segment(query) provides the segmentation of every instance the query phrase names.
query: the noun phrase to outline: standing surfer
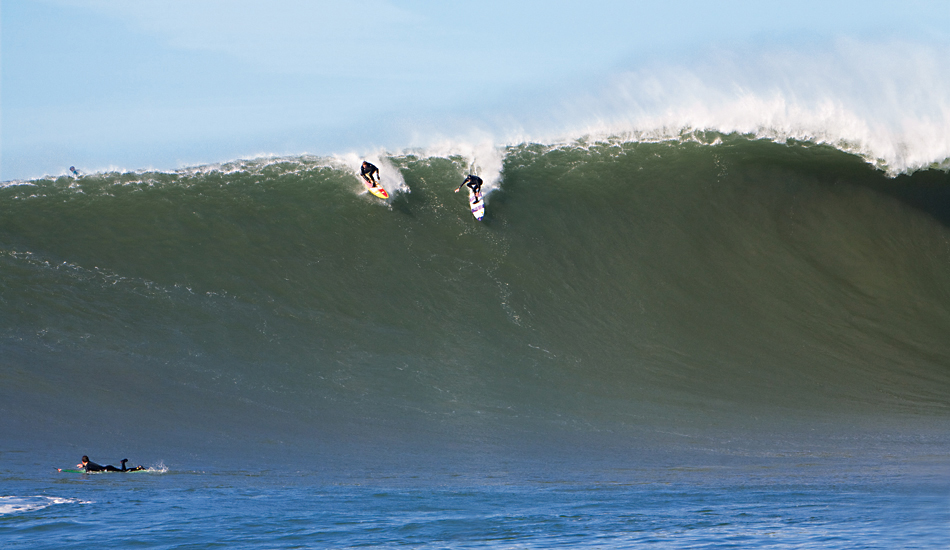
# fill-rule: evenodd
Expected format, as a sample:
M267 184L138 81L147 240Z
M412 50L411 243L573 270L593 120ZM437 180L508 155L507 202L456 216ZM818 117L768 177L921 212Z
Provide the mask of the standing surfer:
M465 179L461 185L455 190L456 194L463 186L468 186L476 200L476 201L481 199L480 191L483 181L480 177L473 175L469 174Z
M70 166L69 169L74 176L78 178L80 176L80 172L73 166Z
M374 188L378 186L379 176L379 171L376 166L366 161L363 161L360 172L361 177Z

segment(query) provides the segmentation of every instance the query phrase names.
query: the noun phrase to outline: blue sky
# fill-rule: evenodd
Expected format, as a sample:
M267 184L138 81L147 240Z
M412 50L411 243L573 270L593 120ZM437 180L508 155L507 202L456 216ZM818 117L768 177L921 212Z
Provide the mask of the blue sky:
M477 126L486 118L527 127L542 117L536 112L578 94L594 95L616 75L705 57L712 50L729 52L735 60L764 50L817 51L842 39L873 44L907 40L946 52L950 26L950 1L652 1L383 1L340 2L208 0L127 2L115 0L3 0L0 9L2 25L0 181L61 174L72 164L84 170L159 168L163 169L265 154L327 154L378 147L396 150L418 141L420 129L440 129L449 135Z

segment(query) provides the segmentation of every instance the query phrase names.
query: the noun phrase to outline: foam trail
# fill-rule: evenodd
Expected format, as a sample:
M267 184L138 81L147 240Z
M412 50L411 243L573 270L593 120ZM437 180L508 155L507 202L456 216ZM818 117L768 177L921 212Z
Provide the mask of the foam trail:
M149 473L167 473L169 470L167 466L163 462L159 462L157 465L151 466L146 469Z
M43 509L56 504L77 503L83 504L88 503L77 499L69 498L42 496L2 496L0 499L0 516L27 513Z
M407 193L411 191L398 168L393 165L382 149L365 155L360 155L355 152L333 155L330 166L353 173L359 179L359 167L364 160L376 165L380 170L380 184L392 198L397 193Z
M465 159L467 166L466 174L471 173L478 175L484 180L483 191L483 196L487 199L491 192L500 188L501 173L506 153L504 147L497 145L489 134L475 135L468 139L444 139L422 149L421 155L427 157L455 157L459 156Z

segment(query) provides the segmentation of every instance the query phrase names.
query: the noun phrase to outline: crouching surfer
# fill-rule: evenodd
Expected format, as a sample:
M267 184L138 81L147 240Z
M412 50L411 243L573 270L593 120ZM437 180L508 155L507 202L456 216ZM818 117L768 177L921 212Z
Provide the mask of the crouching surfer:
M88 456L84 455L80 464L77 464L76 468L82 468L86 473L93 472L131 472L145 470L144 466L140 465L132 468L127 468L126 463L129 459L124 459L120 460L121 468L117 468L110 464L103 466L89 460ZM62 469L57 470L62 471Z
M360 171L361 177L372 187L377 187L379 182L379 171L377 167L369 162L363 161Z
M476 201L481 200L481 196L480 191L483 181L480 177L469 174L465 179L461 185L455 190L456 194L463 186L468 186L476 200Z

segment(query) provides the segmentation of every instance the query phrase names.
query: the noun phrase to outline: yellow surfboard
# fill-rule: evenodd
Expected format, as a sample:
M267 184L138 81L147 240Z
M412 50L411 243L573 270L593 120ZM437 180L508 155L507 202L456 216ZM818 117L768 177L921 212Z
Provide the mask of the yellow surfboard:
M365 186L366 186L369 192L375 196L381 199L388 199L389 196L386 190L382 187L380 185L374 186L364 178L361 177Z

